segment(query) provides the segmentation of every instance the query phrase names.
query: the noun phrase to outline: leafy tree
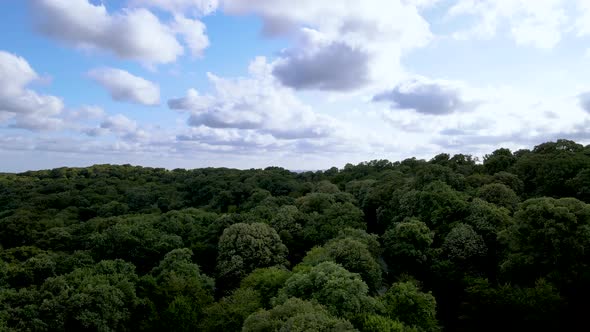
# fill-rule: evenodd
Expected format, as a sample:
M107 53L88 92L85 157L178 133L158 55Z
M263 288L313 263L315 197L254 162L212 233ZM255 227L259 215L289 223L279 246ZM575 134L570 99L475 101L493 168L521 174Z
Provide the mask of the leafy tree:
M350 322L346 320L334 317L323 306L296 298L290 298L281 304L268 311L263 310L253 314L246 319L242 331L246 332L263 331L291 331L295 332L314 331L320 331L335 332L356 331Z
M382 279L382 272L381 267L375 258L373 257L366 244L351 238L343 238L329 241L324 247L317 247L311 250L303 260L302 264L311 266L315 266L323 262L330 261L337 263L349 271L354 273L358 273L367 284L372 291L377 291L381 285Z
M251 289L257 291L261 299L262 305L266 308L270 308L271 299L277 296L278 292L284 285L286 281L290 276L291 272L284 268L276 267L270 267L268 268L261 268L255 270L242 280L240 288L245 289Z
M97 259L124 259L133 263L137 266L140 271L144 272L148 271L158 263L164 256L168 252L172 250L183 246L183 242L181 237L175 234L170 234L154 227L154 223L157 221L158 217L154 215L144 215L140 216L132 216L118 217L104 220L105 225L100 225L101 228L106 226L106 229L98 231L91 229L90 232L88 245Z
M383 236L384 250L384 254L388 262L396 272L414 272L419 269L421 265L425 263L427 259L427 250L433 242L434 238L433 234L426 224L416 219L407 219L406 221L394 224L391 228L387 230Z
M49 330L71 330L84 331L88 330L107 331L116 331L125 330L129 323L135 308L138 304L135 287L138 280L134 266L121 260L103 261L92 267L77 269L68 274L56 277L48 278L41 287L41 291L45 298L39 306L40 316Z
M509 149L502 148L496 150L491 154L484 156L483 162L484 168L488 174L493 174L507 170L518 160L512 153Z
M268 225L263 223L246 224L242 223L237 223L225 229L219 240L219 248L218 267L219 275L222 279L235 282L240 280L256 268L287 264L286 257L288 250L274 229Z
M200 325L200 329L204 331L217 331L221 332L230 331L240 331L246 318L262 307L260 292L254 290L249 288L238 288L229 296L224 298L208 307L204 311L204 318Z
M374 314L370 314L365 316L362 325L362 331L369 332L417 332L416 328L406 326L402 323L396 320L387 317Z
M554 331L560 329L560 313L564 304L558 292L552 285L541 279L537 281L533 287L521 287L505 284L495 287L486 279L476 279L471 281L466 289L467 297L462 309L462 325L469 330L488 331L496 331L511 325L511 329L543 331Z
M485 185L478 189L476 196L486 201L508 209L513 211L516 207L520 200L513 190L503 184L498 183L494 183Z
M410 326L414 326L424 331L438 331L438 323L436 319L436 301L432 294L421 292L414 282L400 282L394 283L380 300L384 307L384 311L390 318L398 320L403 323Z
M372 298L368 296L368 286L362 280L359 275L348 271L336 263L330 262L324 262L315 266L293 274L286 282L284 287L280 290L277 299L277 304L285 302L289 297L297 297L303 299L316 301L325 306L331 314L341 317L350 318L355 315L373 311L375 304Z
M213 280L201 273L198 265L192 263L191 259L192 253L189 249L183 249L176 249L168 253L156 268L152 270L150 276L146 277L144 282L148 291L149 296L156 309L155 317L151 317L151 324L162 329L173 326L176 331L191 331L197 327L204 307L213 301Z
M335 203L324 210L322 214L316 214L310 219L304 227L304 235L307 240L312 243L322 243L338 235L339 231L345 228L351 228L366 229L366 225L363 221L363 213L360 209L349 202L344 203Z
M524 184L522 180L516 175L505 171L501 171L493 175L492 180L495 183L500 183L505 185L511 189L517 194L519 195L523 192Z
M456 262L469 262L481 258L487 254L487 248L483 239L471 226L464 224L457 224L447 235L442 246L443 251L450 260Z
M541 277L546 277L559 283L572 282L583 277L587 270L589 262L587 253L590 248L590 205L572 198L555 199L549 198L539 198L525 201L515 215L515 223L499 234L507 249L507 255L501 266L504 272L509 274L512 281L533 281Z

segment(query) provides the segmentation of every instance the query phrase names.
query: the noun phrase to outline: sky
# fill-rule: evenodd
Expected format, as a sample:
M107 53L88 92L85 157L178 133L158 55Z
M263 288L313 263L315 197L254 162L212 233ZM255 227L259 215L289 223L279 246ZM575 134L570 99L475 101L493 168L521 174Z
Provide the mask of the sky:
M0 0L0 113L0 173L69 166L86 166L96 164L128 164L169 168L229 167L245 169L278 166L296 170L328 169L375 159L401 160L411 157L429 159L440 153L464 153L480 158L500 147L516 150L561 138L590 143L590 0L159 0Z

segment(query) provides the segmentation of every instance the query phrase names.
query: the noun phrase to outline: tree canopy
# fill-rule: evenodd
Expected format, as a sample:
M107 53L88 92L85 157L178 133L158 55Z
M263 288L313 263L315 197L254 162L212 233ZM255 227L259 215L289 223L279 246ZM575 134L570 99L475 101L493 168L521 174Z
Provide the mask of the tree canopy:
M566 140L556 140L525 150L496 149L481 160L471 155L439 153L430 160L411 158L400 161L374 160L321 171L292 172L278 167L244 170L213 168L187 170L111 165L32 171L16 174L0 173L0 331L496 331L501 329L546 331L573 330L586 324L590 294L590 147Z

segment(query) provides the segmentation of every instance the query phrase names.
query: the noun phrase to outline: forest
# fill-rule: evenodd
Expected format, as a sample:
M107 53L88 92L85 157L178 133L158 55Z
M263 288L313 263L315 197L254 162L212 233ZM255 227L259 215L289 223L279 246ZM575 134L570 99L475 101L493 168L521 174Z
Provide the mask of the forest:
M320 171L293 172L279 167L245 170L210 168L188 170L106 165L0 174L0 331L478 331L521 330L532 331L585 330L590 300L590 148L565 139L517 151L500 148L480 159L467 155L442 153L427 161L413 158L395 162L377 160Z

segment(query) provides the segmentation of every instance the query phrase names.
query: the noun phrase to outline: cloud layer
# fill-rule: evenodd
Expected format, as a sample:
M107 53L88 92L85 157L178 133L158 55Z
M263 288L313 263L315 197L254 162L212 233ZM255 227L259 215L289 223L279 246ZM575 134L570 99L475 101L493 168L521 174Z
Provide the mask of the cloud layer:
M208 46L208 39L204 34L205 28L199 21L180 17L171 25L161 22L157 16L145 8L133 8L114 13L109 13L104 5L94 5L86 0L32 0L33 8L34 22L37 29L42 34L78 48L102 50L113 54L120 58L136 60L146 64L158 64L174 62L180 56L184 54L184 47L177 39L176 34L183 35L193 54L198 55Z
M272 67L261 57L252 62L250 66L250 77L229 79L219 77L213 74L208 74L209 80L215 91L215 95L201 95L194 89L189 90L185 97L169 100L168 104L171 109L190 111L190 116L188 122L190 126L205 126L211 128L226 128L255 130L261 133L268 134L280 139L316 138L328 136L333 130L332 120L328 117L314 113L310 107L299 101L292 91L279 85L271 74Z
M14 120L11 126L13 127L29 129L56 129L62 125L61 120L54 118L63 111L64 107L63 101L56 96L40 94L26 87L40 78L24 58L18 56L4 51L0 51L0 122Z
M106 89L114 100L118 101L136 103L151 106L160 104L160 89L158 85L145 79L131 74L124 70L112 68L99 68L88 71L88 76Z
M390 102L392 108L405 109L410 109L422 114L441 115L452 113L456 111L465 109L469 106L469 102L465 101L458 87L452 85L447 82L431 82L420 79L413 79L401 83L389 91L383 92L372 97L374 102Z

